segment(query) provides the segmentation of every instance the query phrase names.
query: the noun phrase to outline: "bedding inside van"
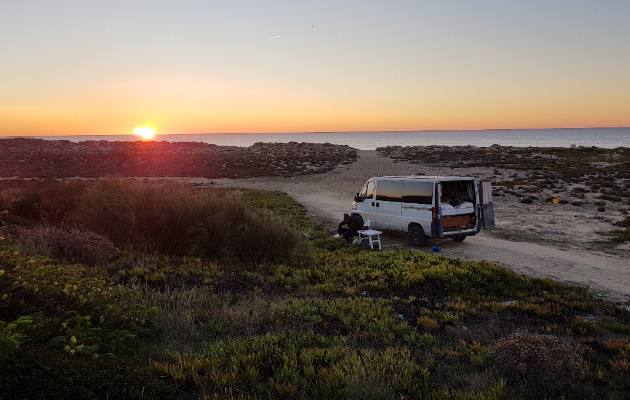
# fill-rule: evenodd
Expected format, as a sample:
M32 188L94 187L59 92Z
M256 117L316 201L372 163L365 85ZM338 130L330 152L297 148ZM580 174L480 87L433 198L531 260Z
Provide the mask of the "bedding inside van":
M441 197L440 202L442 214L445 218L443 222L445 230L454 229L459 229L458 226L467 225L470 223L469 219L461 218L460 217L466 215L474 217L475 209L475 190L473 181L468 180L464 181L445 181L441 182ZM461 221L457 219L458 217Z
M444 203L441 205L442 209L442 213L444 216L453 215L457 215L470 213L474 213L474 204L471 202L465 201L457 206L453 206L447 203Z
M470 202L474 204L474 195L475 197L474 182L472 181L446 181L441 183L442 187L442 196L453 200L457 199L466 202ZM445 201L442 201L442 206L444 206Z

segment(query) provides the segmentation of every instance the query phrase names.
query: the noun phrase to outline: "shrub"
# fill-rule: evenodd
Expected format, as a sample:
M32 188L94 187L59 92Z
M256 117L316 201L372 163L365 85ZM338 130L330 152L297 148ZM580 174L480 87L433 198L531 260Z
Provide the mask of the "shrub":
M27 316L23 316L10 323L0 321L0 358L7 358L15 352L19 347L25 335L20 332L26 326L33 324L32 318Z
M599 199L613 201L618 202L622 200L621 197L612 195L604 194L601 195L597 197Z
M626 228L630 228L630 217L626 217L625 219L612 223L612 225Z
M17 239L34 254L52 256L64 259L73 262L94 266L108 263L116 256L117 250L112 241L105 237L89 231L83 231L75 229L65 230L50 226L45 227L23 228L18 228Z
M630 241L630 228L626 228L625 230L614 230L607 233L604 233L604 235L609 236L613 236L612 242L623 242Z
M109 178L79 183L59 183L26 193L20 209L13 207L26 216L36 217L53 225L75 227L105 236L118 246L133 245L144 249L160 251L171 255L220 256L247 258L272 258L292 253L300 238L288 222L279 218L270 210L254 211L243 201L241 193L237 191L195 189L192 185L116 179Z
M439 326L437 321L434 319L424 316L426 317L419 317L417 320L417 325L424 329L431 330L438 329Z
M575 349L552 336L536 335L528 335L515 333L496 341L495 361L499 369L509 380L524 381L544 391L555 392L583 378L585 374L582 356L577 353Z
M80 196L92 182L86 181L60 182L53 180L46 180L24 188L11 191L7 191L3 192L3 196L12 215L27 219L45 221L54 224L59 224L63 223L65 217L70 211L74 209Z
M199 398L197 391L189 387L177 387L172 382L161 379L142 364L135 364L131 361L104 357L78 357L43 347L26 347L19 355L0 361L0 397L4 399L125 399L158 399L162 400Z
M273 258L292 252L298 241L298 236L287 222L273 217L271 212L253 212L246 207L239 192L235 191L219 195L206 190L199 190L184 184L144 183L109 179L97 181L86 191L72 220L77 224L105 235L119 245L130 244L143 246L170 254L181 255Z

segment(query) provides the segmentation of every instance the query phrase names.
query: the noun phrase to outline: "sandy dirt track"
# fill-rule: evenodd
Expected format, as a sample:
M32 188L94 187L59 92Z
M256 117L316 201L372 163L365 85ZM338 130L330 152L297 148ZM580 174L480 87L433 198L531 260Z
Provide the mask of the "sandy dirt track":
M525 205L514 199L495 197L496 230L486 231L458 243L448 239L430 239L428 248L419 248L411 246L407 238L400 234L387 234L383 236L384 251L406 248L429 252L433 244L441 247L440 253L446 256L474 261L486 260L510 268L518 273L551 278L564 282L589 286L594 294L608 300L630 304L630 248L627 244L611 245L607 239L596 233L611 230L610 220L605 221L592 210L549 204ZM375 176L400 175L457 175L490 178L493 174L493 170L477 168L451 170L428 165L405 162L395 162L389 158L379 156L375 151L361 150L357 162L339 167L325 174L290 177L279 177L214 180L214 186L252 188L283 191L306 207L312 215L329 219L334 227L344 212L349 212L354 193L358 192L368 178ZM611 212L610 218L622 219L621 214L617 215ZM188 181L204 184L204 180L193 179Z

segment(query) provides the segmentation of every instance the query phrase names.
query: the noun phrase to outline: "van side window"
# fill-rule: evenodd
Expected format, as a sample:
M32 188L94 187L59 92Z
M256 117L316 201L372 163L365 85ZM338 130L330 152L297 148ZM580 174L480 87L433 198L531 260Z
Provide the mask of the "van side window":
M402 181L394 181L378 180L378 186L376 189L376 200L385 201L401 202L402 185Z
M373 182L368 182L367 189L366 198L372 198L374 193L375 185L375 183Z
M402 189L402 203L411 203L431 205L433 196L434 183L430 182L422 182L404 181Z

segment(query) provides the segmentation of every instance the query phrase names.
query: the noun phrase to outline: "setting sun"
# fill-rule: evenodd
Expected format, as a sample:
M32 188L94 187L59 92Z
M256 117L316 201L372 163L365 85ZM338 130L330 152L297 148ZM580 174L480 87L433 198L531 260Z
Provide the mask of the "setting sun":
M152 139L155 134L155 130L151 127L135 127L133 131L135 135L136 135L140 136L145 139Z

